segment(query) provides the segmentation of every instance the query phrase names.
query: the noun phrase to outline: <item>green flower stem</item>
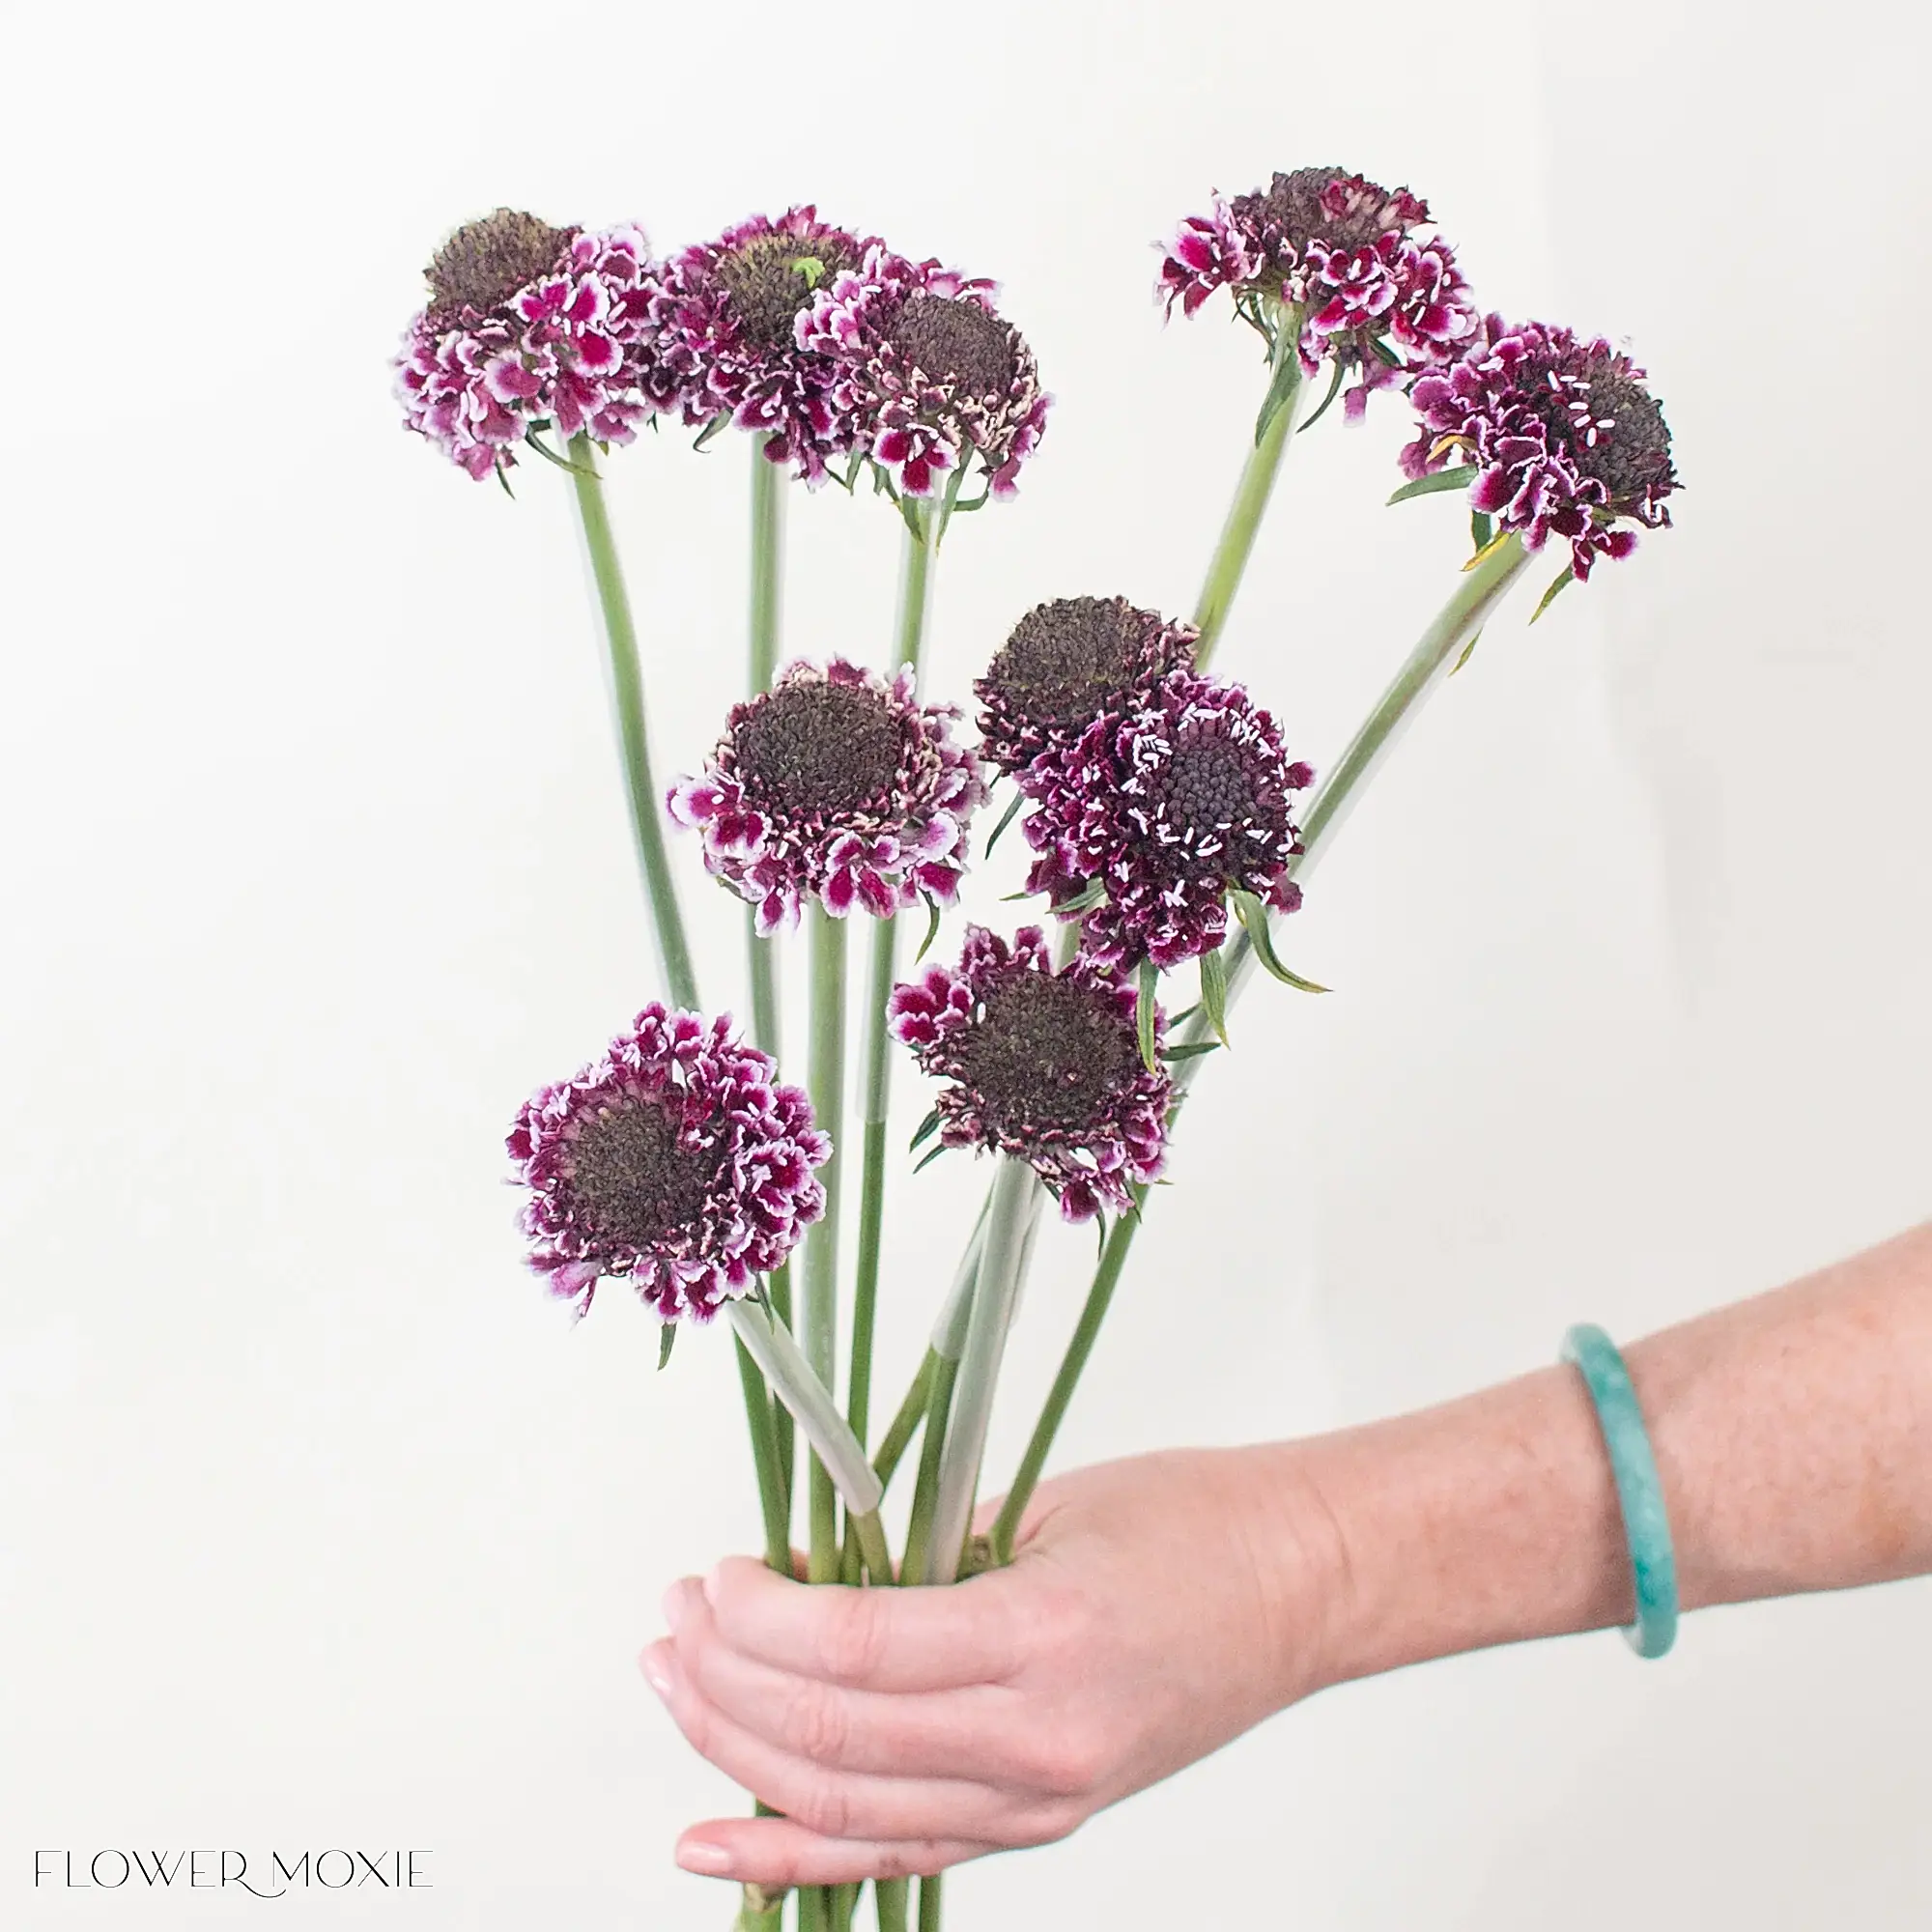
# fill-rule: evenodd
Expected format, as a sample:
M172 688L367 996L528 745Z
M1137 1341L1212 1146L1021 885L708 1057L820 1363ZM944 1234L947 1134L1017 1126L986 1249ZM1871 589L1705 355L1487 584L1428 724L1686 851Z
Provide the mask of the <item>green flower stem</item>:
M1330 843L1364 786L1373 778L1426 697L1439 686L1526 566L1529 557L1514 534L1481 555L1410 653L1321 787L1303 827L1303 852L1292 865L1293 875L1304 878ZM997 1559L1009 1560L1018 1524L1088 1358L1142 1221L1138 1212L1119 1218L1111 1231L1075 1330L991 1536ZM1230 946L1226 999L1230 1006L1255 968L1254 947L1244 932ZM1206 1055L1175 1062L1176 1112L1186 1096ZM1202 1043L1212 1029L1205 1013L1197 1013L1183 1033L1182 1044ZM1148 1191L1135 1188L1136 1208L1145 1208Z
M790 1413L773 1393L771 1397L782 1513L786 1525L788 1539L795 1487L795 1431ZM767 1297L774 1319L787 1328L792 1326L792 1299L790 1288L790 1267L788 1264L772 1272L767 1279Z
M864 1122L856 1276L847 1415L856 1435L866 1440L869 1420L870 1368L875 1326L886 1183L888 1124L884 1118ZM894 921L879 921L873 935L874 988L883 976L889 997L894 970ZM882 1011L875 1010L867 1015L871 1036L885 1037ZM867 1113L874 1070L868 1038ZM886 1076L878 1069L881 1085Z
M1282 462L1293 434L1302 383L1297 346L1303 324L1302 310L1296 306L1277 316L1275 345L1269 359L1270 400L1279 404L1250 450L1192 619L1200 635L1195 653L1197 666L1205 669L1214 650L1251 555Z
M964 1549L1000 1366L1023 1270L1037 1179L1029 1164L1003 1155L995 1181L956 1387L940 1467L930 1541L924 1564L925 1580L951 1582L957 1576Z
M916 501L911 504L903 554L895 657L895 667L921 666L930 604L930 574L936 543L934 516ZM919 526L919 534L915 537L911 526Z
M830 1932L830 1889L812 1886L799 1888L799 1932Z
M783 1577L791 1574L788 1512L785 1506L785 1487L779 1467L777 1432L774 1420L775 1402L754 1358L741 1338L734 1343L747 1411L764 1528L767 1565Z
M886 1188L891 1044L887 1009L896 977L897 918L874 921L870 982L866 1011L864 1122L848 1417L855 1434L864 1441L868 1430L870 1381ZM935 520L923 506L914 503L910 507L903 556L895 664L919 671L927 624Z
M773 1321L759 1302L746 1297L727 1303L729 1323L765 1377L796 1419L835 1494L840 1495L854 1518L876 1518L884 1488L821 1378L785 1327ZM879 1550L874 1544L866 1551L868 1565Z
M786 474L783 467L765 457L765 438L752 440L751 573L747 695L752 697L769 689L775 677L780 641ZM778 1060L781 1042L777 936L760 937L756 924L756 908L747 907L745 915L753 1043ZM795 1434L789 1413L773 1397L772 1409L788 1542L795 1456ZM767 1289L775 1316L788 1326L792 1319L788 1267L771 1275Z
M1447 678L1474 635L1482 628L1530 560L1520 537L1510 533L1465 569L1463 582L1424 634L1323 781L1303 824L1303 852L1292 865L1293 875L1305 877L1425 699Z
M569 444L573 487L605 627L617 720L635 837L668 994L673 1004L690 1011L698 1008L698 995L687 939L664 839L659 795L650 765L636 632L591 439L580 434Z
M918 1932L942 1932L942 1873L921 1878L920 1884Z
M832 1915L833 1932L850 1932L863 1886L857 1883L845 1883L833 1888L833 1911Z
M990 1188L987 1199L983 1201L971 1237L959 1263L930 1337L930 1351L956 1364L963 1351L990 1208Z
M774 1895L761 1887L749 1885L741 1889L741 1907L734 1932L782 1932L785 1893L781 1889Z
M940 1473L958 1366L957 1358L933 1352L922 1450L899 1576L902 1586L917 1586L931 1580L927 1573Z
M1132 1244L1150 1190L1136 1183L1131 1190L1135 1205L1134 1212L1118 1216L1109 1232L1090 1291L1033 1435L990 1534L994 1560L1001 1565L1010 1561L1020 1519L1036 1486L1072 1395L1094 1347Z
M908 1932L909 1883L905 1878L874 1880L874 1891L879 1932Z
M802 1327L806 1354L820 1383L829 1390L835 1385L837 1363L840 1141L842 1137L847 926L816 907L811 914L812 947L811 1021L808 1082L817 1127L831 1137L834 1151L819 1176L825 1194L825 1213L808 1234L805 1250ZM815 1459L810 1474L809 1521L809 1578L815 1583L838 1579L839 1560L835 1487L828 1470Z
M873 1466L882 1484L889 1487L902 1458L926 1412L936 1354L929 1349L873 1459Z
M926 1411L937 1355L929 1349L873 1460L873 1468L883 1488L888 1488ZM856 1523L848 1515L845 1537L841 1551L841 1580L850 1583L858 1581L862 1560Z
M764 452L766 438L755 438L752 443L751 588L749 625L748 697L768 691L776 674L780 637L786 474L782 465L769 461ZM756 928L756 908L747 907L746 919L753 1040L776 1059L780 1056L781 1031L776 937L760 938Z
M699 996L664 838L657 787L651 771L637 636L591 438L580 434L569 445L574 493L604 622L634 832L668 994L673 1004L690 1011L699 1008ZM777 1455L771 1408L755 1368L740 1345L739 1363L768 1548L776 1567L789 1569L789 1543L783 1527L785 1491Z

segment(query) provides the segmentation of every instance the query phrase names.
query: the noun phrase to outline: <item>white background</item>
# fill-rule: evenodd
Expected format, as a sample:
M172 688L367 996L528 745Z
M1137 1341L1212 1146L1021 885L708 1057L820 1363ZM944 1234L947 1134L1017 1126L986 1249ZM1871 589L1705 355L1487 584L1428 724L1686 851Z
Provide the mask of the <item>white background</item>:
M587 1059L655 987L562 479L526 464L514 505L398 431L385 364L441 233L504 200L558 221L640 218L665 249L792 198L1000 280L1060 403L1019 499L957 526L942 566L932 689L956 696L1024 608L1084 591L1188 608L1259 398L1253 341L1221 317L1161 328L1149 243L1209 195L1332 159L1426 193L1487 302L1628 337L1668 407L1686 484L1678 523L1525 633L1518 603L1423 722L1322 869L1291 953L1333 997L1250 992L1233 1064L1214 1066L1063 1441L1063 1463L1162 1442L1249 1440L1387 1413L1539 1364L1581 1317L1628 1338L1887 1235L1928 1210L1925 728L1932 694L1921 581L1926 163L1914 132L1924 33L1858 3L1780 23L1761 8L1121 7L532 9L46 9L13 28L5 163L9 343L0 1157L0 1923L27 1928L275 1922L606 1932L724 1925L731 1895L669 1864L677 1826L740 1801L684 1749L633 1670L668 1581L757 1536L729 1351L698 1333L654 1377L655 1327L613 1291L577 1330L521 1270L500 1138L523 1094ZM1932 1915L1930 1584L1698 1616L1659 1668L1604 1635L1439 1664L1323 1697L1050 1850L965 1870L950 1891L958 1925L1283 1923L1311 1932L1924 1925ZM1453 581L1466 527L1446 500L1381 509L1407 412L1386 397L1361 431L1327 422L1295 451L1224 653L1322 764ZM611 488L646 634L660 770L697 759L741 678L746 447L664 437L618 456ZM35 1847L430 1848L434 1892L284 1899L35 1893ZM795 510L787 645L878 657L888 642L897 526L887 507L824 493ZM880 1400L901 1387L980 1178L962 1158L896 1190ZM1054 1236L1032 1287L990 1465L1008 1469L1083 1289L1087 1236ZM677 847L714 999L737 1000L736 913ZM902 1069L903 1125L928 1103Z

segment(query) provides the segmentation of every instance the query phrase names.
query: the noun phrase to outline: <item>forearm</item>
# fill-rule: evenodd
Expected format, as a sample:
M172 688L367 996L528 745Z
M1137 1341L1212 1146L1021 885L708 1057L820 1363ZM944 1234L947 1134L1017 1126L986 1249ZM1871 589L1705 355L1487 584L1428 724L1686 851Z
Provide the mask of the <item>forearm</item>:
M1648 1338L1624 1350L1651 1434L1670 1517L1684 1607L1866 1583L1932 1571L1932 1224L1820 1274ZM1463 1650L1627 1622L1634 1612L1630 1559L1607 1457L1590 1400L1576 1371L1555 1366L1435 1410L1258 1453L1293 1501L1297 1564L1306 1562L1307 1522L1318 1521L1336 1578L1330 1620L1320 1643L1321 1682L1336 1682Z

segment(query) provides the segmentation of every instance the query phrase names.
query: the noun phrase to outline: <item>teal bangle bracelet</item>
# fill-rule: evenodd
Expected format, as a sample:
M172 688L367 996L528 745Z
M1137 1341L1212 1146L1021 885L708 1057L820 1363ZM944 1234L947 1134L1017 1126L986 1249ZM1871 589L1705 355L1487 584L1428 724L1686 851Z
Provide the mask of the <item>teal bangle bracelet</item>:
M1606 1333L1592 1323L1573 1325L1564 1338L1562 1359L1577 1368L1590 1394L1612 1468L1634 1571L1636 1618L1623 1633L1640 1658L1662 1658L1674 1643L1680 1615L1674 1552L1661 1481L1643 1415L1624 1359Z

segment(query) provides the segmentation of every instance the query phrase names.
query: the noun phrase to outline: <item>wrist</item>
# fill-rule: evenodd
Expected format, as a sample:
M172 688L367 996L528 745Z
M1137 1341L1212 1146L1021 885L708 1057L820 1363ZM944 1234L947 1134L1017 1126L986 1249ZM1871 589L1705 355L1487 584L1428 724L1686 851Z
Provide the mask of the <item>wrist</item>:
M1309 1518L1331 1524L1313 1690L1457 1652L1627 1622L1633 1609L1631 1569L1614 1481L1587 1392L1573 1370L1553 1367L1440 1407L1293 1445Z

